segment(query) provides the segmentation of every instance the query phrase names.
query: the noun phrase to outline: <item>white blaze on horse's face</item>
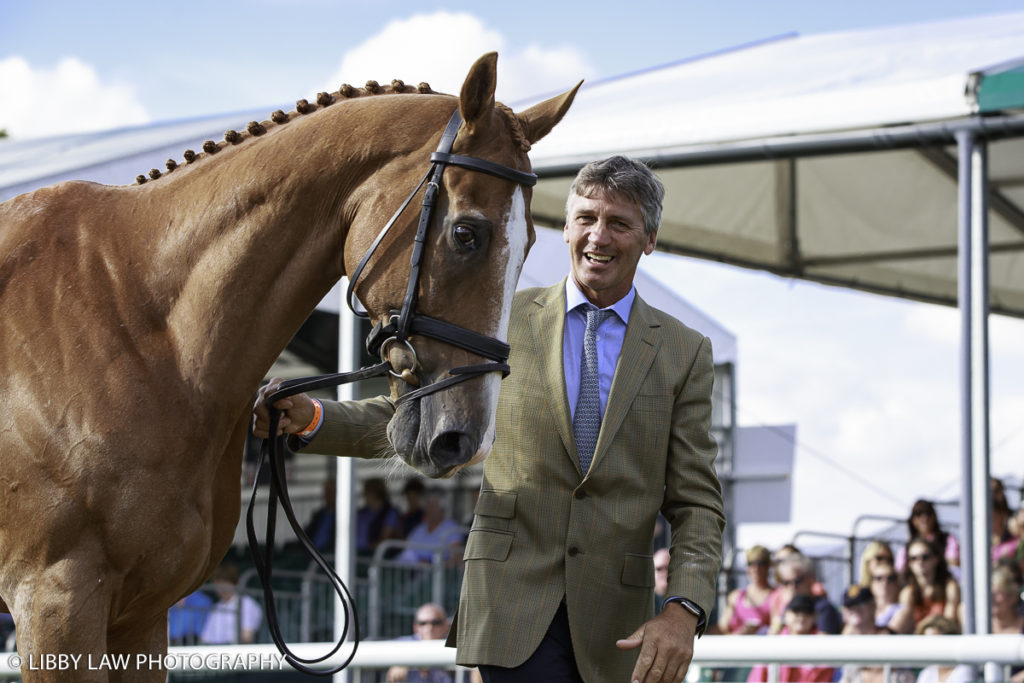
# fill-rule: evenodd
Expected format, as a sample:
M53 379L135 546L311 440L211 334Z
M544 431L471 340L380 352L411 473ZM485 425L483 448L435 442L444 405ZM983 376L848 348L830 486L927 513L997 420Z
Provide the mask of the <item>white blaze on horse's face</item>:
M509 212L506 218L506 229L508 241L503 257L508 265L505 275L504 291L497 331L495 335L498 339L507 342L511 308L514 295L530 243L530 227L527 215L527 208L521 187L517 187L514 192ZM495 438L494 408L496 408L501 379L500 375L493 373L485 379L491 412L490 425L469 465L481 462L488 457Z

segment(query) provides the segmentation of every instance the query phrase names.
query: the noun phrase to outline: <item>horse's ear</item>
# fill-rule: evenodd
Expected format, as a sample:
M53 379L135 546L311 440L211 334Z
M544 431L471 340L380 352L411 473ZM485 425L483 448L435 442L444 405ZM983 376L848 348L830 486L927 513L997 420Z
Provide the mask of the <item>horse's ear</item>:
M490 113L495 104L496 72L497 52L490 52L479 58L472 66L465 80L461 90L459 101L460 114L468 130L472 131L474 127L485 115Z
M580 81L574 88L562 94L549 99L517 114L527 138L531 143L535 143L546 135L563 117L572 103L576 94L584 81Z

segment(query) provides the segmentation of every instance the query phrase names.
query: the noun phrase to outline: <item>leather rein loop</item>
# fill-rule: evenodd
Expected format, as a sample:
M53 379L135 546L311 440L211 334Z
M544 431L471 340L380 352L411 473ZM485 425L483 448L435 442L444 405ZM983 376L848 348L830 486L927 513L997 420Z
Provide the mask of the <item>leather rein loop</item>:
M359 644L359 628L355 600L347 587L306 534L291 505L284 464L285 454L290 452L286 435L266 439L262 446L259 465L246 515L247 540L262 587L266 609L268 629L278 650L295 669L308 674L326 676L340 672L352 662ZM408 338L413 335L433 338L486 358L491 362L451 368L445 378L401 395L395 405L421 398L477 376L496 371L508 376L509 345L502 341L442 320L415 313L416 295L427 233L433 217L444 169L451 165L499 177L521 185L534 186L538 176L478 158L450 154L462 120L457 107L446 126L436 151L430 157L431 167L379 233L357 266L350 280L346 298L353 314L368 319L368 313L357 309L355 291L359 278L383 239L422 188L426 186L412 251L409 279L401 310L389 312L388 324L377 323L365 341L371 355L383 355L391 341L401 342L416 354ZM344 616L341 635L332 650L320 657L307 659L297 656L288 646L281 632L272 588L273 556L278 503L301 546L326 575L340 601ZM270 419L269 434L277 434L281 413L272 405L281 399L297 394L381 376L394 371L389 361L383 356L380 363L350 372L335 373L283 381L277 391L266 398ZM265 545L261 551L255 528L254 515L260 476L266 466L270 475ZM336 654L348 638L350 626L352 630L353 649L341 664L325 670L311 668Z

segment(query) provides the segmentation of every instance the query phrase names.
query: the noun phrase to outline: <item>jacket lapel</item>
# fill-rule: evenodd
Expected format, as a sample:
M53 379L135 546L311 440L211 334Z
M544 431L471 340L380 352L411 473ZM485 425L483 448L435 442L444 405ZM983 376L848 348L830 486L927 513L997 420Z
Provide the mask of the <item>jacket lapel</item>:
M653 314L650 306L637 295L630 313L630 319L608 398L590 472L595 471L627 414L657 354L661 341L659 330L660 324Z
M567 451L578 466L578 461L566 390L563 362L563 346L565 315L565 279L561 283L543 290L534 300L535 305L530 312L531 333L537 346L541 351L545 389L549 396L556 397L551 401L554 411L559 435Z

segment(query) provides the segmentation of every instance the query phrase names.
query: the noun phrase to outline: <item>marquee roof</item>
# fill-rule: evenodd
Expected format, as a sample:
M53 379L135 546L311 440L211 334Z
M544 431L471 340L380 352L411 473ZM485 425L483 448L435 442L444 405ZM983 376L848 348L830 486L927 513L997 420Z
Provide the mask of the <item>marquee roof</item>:
M618 153L648 160L667 185L667 198L657 248L795 277L932 302L956 304L958 199L956 132L963 129L988 139L991 310L1024 317L1024 11L966 19L806 36L790 35L583 86L566 118L530 154L541 178L532 203L535 216L559 224L571 176L586 161Z

